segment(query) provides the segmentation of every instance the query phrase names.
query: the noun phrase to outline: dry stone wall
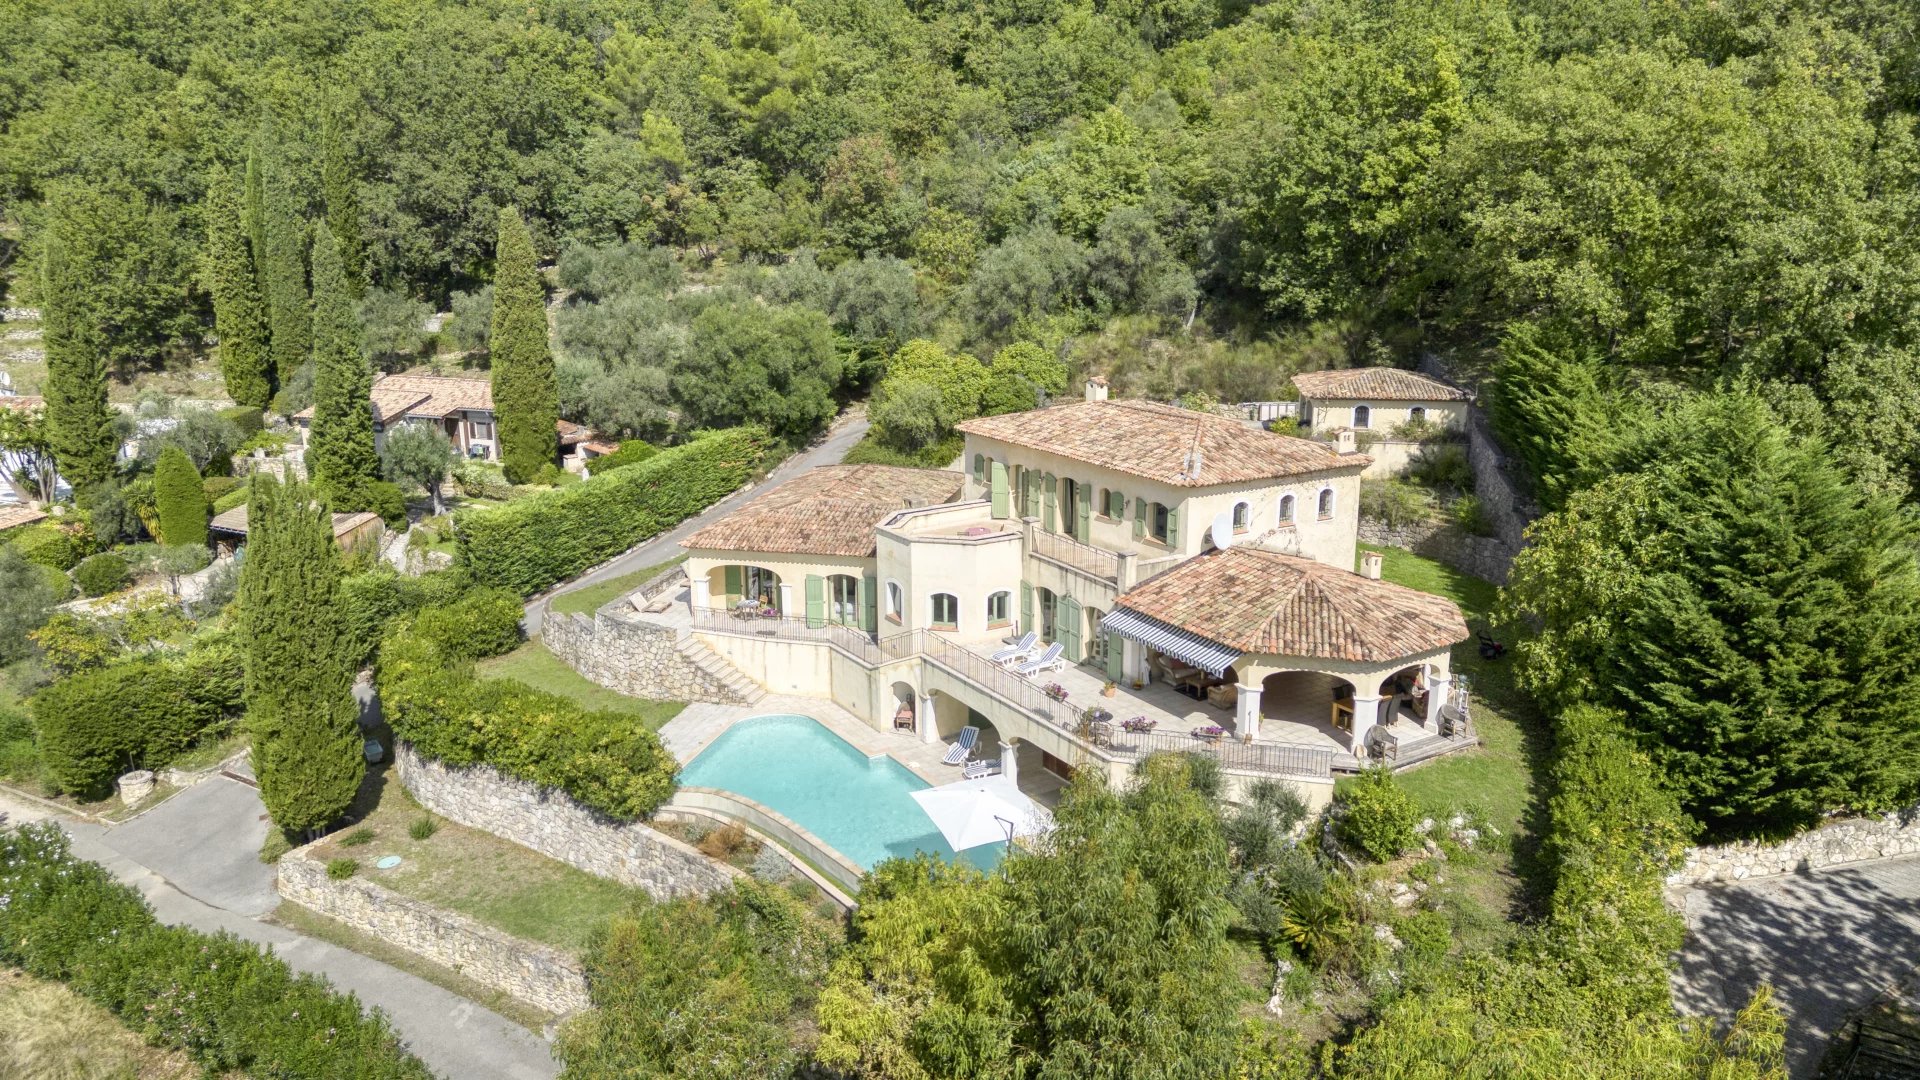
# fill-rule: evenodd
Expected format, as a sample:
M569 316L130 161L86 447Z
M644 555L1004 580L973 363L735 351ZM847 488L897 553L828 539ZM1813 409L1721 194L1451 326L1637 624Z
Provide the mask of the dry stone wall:
M416 900L359 877L336 881L328 878L325 866L300 849L282 856L277 868L277 890L288 900L453 970L484 985L559 1016L589 1007L587 982L579 960L550 947L519 939L470 918Z
M540 634L548 649L591 682L630 696L675 701L704 701L725 704L748 704L747 699L724 679L724 672L704 668L680 648L675 628L643 619L623 598L604 606L591 617L575 613L548 613Z
M1513 555L1504 542L1496 538L1474 536L1447 521L1438 519L1395 527L1380 519L1362 516L1359 521L1358 539L1363 543L1404 549L1442 562L1466 573L1500 584L1506 583Z
M455 822L493 834L593 874L645 889L653 897L702 896L728 888L741 872L641 823L619 823L580 805L559 791L546 790L483 766L455 769L423 758L408 745L399 744L396 755L400 781L422 806Z
M1835 821L1779 843L1743 842L1689 849L1680 868L1666 877L1668 887L1681 887L1770 876L1861 861L1920 853L1920 807L1875 818L1858 818Z

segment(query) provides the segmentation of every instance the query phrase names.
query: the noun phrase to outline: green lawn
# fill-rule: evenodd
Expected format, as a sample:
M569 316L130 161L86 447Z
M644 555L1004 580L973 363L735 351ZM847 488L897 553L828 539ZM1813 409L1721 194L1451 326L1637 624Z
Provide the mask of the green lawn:
M1508 877L1513 869L1525 873L1538 831L1550 745L1547 725L1527 697L1514 685L1511 658L1489 661L1480 658L1474 639L1454 647L1453 671L1466 676L1472 688L1472 717L1483 746L1416 767L1396 777L1430 814L1471 806L1477 807L1513 841L1513 853L1488 860L1499 875ZM1499 587L1402 549L1362 547L1383 552L1383 577L1387 580L1454 599L1475 631L1488 627Z
M648 730L657 730L685 707L685 703L634 698L602 687L584 678L537 641L532 641L505 655L480 662L478 674L483 678L510 678L540 690L570 698L589 710L632 713Z
M558 613L571 613L590 614L607 603L635 589L663 571L684 561L687 556L683 554L665 562L608 580L558 594L550 601L549 610Z

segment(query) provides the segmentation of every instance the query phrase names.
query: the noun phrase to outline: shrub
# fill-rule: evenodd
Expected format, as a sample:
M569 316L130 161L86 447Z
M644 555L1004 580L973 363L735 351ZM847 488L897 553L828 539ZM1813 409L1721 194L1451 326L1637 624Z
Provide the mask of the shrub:
M747 845L748 837L744 827L736 823L729 822L714 830L701 840L698 846L699 850L710 857L724 861Z
M1407 476L1428 487L1444 487L1463 491L1472 489L1474 477L1466 448L1458 442L1425 444L1409 462Z
M381 698L396 736L423 755L456 768L484 765L541 787L562 791L582 804L622 821L632 821L651 813L674 792L677 764L652 732L638 726L623 712L588 712L570 699L546 693L509 679L475 680L468 655L449 651L409 622L401 623L382 645L379 657Z
M30 702L50 785L84 797L103 797L110 792L113 778L131 768L162 765L189 747L207 727L237 715L242 705L242 660L230 642L217 640L177 657L147 655L71 676L40 691Z
M79 559L79 550L72 535L59 526L49 523L41 523L14 530L8 538L14 549L28 561L62 571L71 570Z
M470 591L454 603L422 609L414 622L414 632L428 639L448 655L469 659L477 659L504 654L520 644L520 621L525 611L519 597L509 590L500 588L478 588Z
M1340 839L1358 848L1376 861L1388 861L1414 845L1419 811L1413 800L1384 766L1365 769L1351 784L1337 792L1336 830Z
M357 860L350 858L337 858L328 861L326 868L327 875L330 880L345 880L354 876L360 867Z
M574 485L522 499L502 507L462 510L455 515L461 561L481 583L511 588L526 596L573 576L669 528L734 491L754 475L773 448L771 437L760 428L739 428L707 434L634 466L619 468Z
M74 568L73 577L86 597L98 597L124 589L130 580L129 568L124 558L112 552L103 552L84 559Z
M41 762L31 720L28 714L0 705L0 779L22 781L38 778L41 768Z
M1399 480L1370 481L1362 480L1360 496L1360 514L1394 527L1413 524L1427 520L1432 514L1432 499L1430 494L1418 487Z
M167 546L206 545L208 533L208 509L202 478L185 452L177 446L169 445L160 455L154 471L155 497L160 527L158 539Z
M295 974L286 963L260 947L225 934L213 935L159 924L133 889L118 883L99 865L73 859L66 834L49 822L0 833L0 890L9 900L0 910L0 961L39 978L66 983L75 992L112 1012L152 1044L186 1052L211 1075L238 1074L294 1080L320 1080L349 1074L359 1080L430 1080L427 1068L408 1053L380 1012L363 1014L355 998L334 992L322 978Z
M770 883L780 883L794 876L793 868L784 855L771 845L765 845L757 854L751 866L751 872L754 878L760 881Z
M340 841L342 846L361 846L372 842L376 837L375 831L368 827L361 827L352 831Z
M472 498L505 499L512 497L513 488L506 480L503 472L498 466L479 461L468 460L457 463L450 472L455 486L465 497Z
M1478 498L1472 495L1466 495L1458 499L1448 508L1448 512L1454 523L1465 532L1475 536L1493 536L1495 531L1491 518Z
M638 439L630 439L621 443L614 452L592 459L587 463L589 471L592 475L598 475L616 468L639 463L650 459L662 452L660 448Z
M262 410L244 406L235 406L219 410L219 415L235 427L240 438L244 440L265 430L265 417Z
M285 431L267 431L263 430L250 435L236 450L236 454L249 455L256 450L265 450L269 456L278 456L284 453L294 440L293 433Z
M410 823L408 831L411 838L417 841L423 841L428 839L436 833L439 827L437 821L430 816L423 816Z
M219 514L245 504L248 500L249 488L244 484L226 493L214 498L211 505L212 513Z
M1298 437L1300 433L1298 418L1289 416L1287 417L1278 417L1267 422L1266 427L1269 432L1281 435Z

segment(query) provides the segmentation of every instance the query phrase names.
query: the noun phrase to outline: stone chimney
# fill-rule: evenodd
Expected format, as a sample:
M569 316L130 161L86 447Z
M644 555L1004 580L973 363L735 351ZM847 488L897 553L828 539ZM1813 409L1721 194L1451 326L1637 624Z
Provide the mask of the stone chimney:
M1342 428L1336 432L1336 449L1339 454L1345 455L1357 452L1357 443L1354 431L1348 428Z
M1085 400L1091 402L1108 400L1109 394L1109 383L1103 376L1093 376L1086 381L1085 388Z
M1383 557L1381 553L1373 551L1362 552L1361 563L1361 573L1363 577L1373 580L1381 580Z

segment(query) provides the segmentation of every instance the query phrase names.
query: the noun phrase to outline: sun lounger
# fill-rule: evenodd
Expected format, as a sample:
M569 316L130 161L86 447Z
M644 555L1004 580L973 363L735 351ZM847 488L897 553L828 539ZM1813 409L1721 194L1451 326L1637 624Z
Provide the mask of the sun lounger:
M963 772L964 779L976 779L999 775L1001 771L1000 764L996 761L981 760L966 763Z
M965 726L960 731L957 741L951 745L943 760L944 765L960 765L968 759L979 738L980 728L972 726Z
M1035 649L1038 639L1037 631L1029 630L1015 644L1004 647L990 654L989 659L1002 664L1010 664L1026 659Z
M1043 672L1062 669L1065 665L1062 642L1054 642L1037 658L1019 664L1013 669L1018 675L1028 676Z

